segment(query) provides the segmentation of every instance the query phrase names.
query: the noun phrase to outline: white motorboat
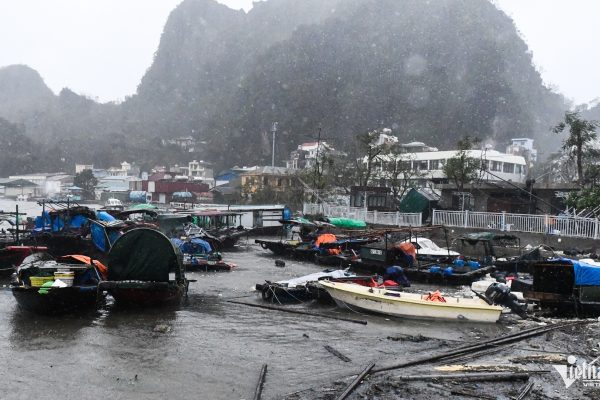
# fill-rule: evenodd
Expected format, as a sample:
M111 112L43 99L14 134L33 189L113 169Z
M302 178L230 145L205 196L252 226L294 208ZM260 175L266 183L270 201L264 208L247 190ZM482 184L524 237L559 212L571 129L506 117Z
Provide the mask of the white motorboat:
M383 288L374 288L348 283L320 281L321 286L329 293L339 306L346 308L350 307L392 316L425 319L438 319L477 322L497 322L504 307L487 304L484 300L477 297L472 298L450 297L441 296L439 292L428 295L402 292Z
M437 259L441 257L445 257L454 258L458 257L461 253L440 247L430 239L423 237L418 237L407 240L402 243L408 242L413 244L417 251L417 257L420 258Z

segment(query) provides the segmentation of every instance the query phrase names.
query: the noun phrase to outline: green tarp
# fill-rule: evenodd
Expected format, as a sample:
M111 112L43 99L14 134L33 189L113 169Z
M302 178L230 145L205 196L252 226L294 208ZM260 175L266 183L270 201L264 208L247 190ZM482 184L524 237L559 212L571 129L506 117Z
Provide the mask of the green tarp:
M344 218L330 217L327 221L337 227L347 229L363 229L367 227L366 222L359 220Z
M178 251L167 237L160 232L150 228L138 228L127 232L115 242L108 255L108 281L134 280L164 282L169 282L169 271L175 271L178 280L182 270Z
M430 204L430 200L427 198L417 190L412 187L407 194L403 198L399 205L399 211L405 213L422 213L428 211Z

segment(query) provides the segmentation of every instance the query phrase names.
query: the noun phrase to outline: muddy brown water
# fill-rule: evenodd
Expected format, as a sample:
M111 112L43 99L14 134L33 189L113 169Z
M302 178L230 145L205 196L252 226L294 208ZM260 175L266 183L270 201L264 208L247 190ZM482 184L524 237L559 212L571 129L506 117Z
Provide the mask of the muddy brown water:
M287 307L369 321L366 326L347 322L259 309L225 302L227 298L252 295L238 300L263 304L262 298L250 291L256 282L289 278L323 270L315 264L286 260L285 268L275 267L275 256L255 245L251 237L249 242L224 255L224 259L237 263L239 268L229 273L188 273L188 277L198 281L191 284L187 302L176 308L122 310L114 308L110 301L95 313L74 316L46 317L25 313L18 307L9 289L0 290L0 374L4 388L1 399L39 399L52 398L97 399L99 395L112 399L251 399L262 364L269 364L262 398L281 398L286 394L313 387L319 387L360 370L372 360L386 365L453 346L452 340L472 341L480 337L504 333L510 329L509 324L479 324L409 320L362 314L329 306L293 305ZM445 340L416 343L389 340L388 336L419 335ZM325 344L331 346L350 358L352 362L344 362L324 349Z

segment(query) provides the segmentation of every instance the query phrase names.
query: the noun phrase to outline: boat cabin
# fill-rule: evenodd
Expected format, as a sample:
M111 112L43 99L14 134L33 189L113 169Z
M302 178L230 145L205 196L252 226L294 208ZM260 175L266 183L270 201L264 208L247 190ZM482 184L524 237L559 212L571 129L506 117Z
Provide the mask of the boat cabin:
M523 289L523 295L526 299L538 301L542 307L559 309L573 312L577 315L586 314L592 314L596 317L600 310L600 264L589 260L574 260L562 258L537 263L531 266L532 282Z

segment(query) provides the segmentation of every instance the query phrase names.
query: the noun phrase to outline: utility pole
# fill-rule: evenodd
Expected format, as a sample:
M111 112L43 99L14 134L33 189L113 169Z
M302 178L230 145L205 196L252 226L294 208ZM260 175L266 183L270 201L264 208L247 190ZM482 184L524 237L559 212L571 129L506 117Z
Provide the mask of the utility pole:
M278 122L273 122L272 127L272 165L270 166L274 167L275 165L275 139L276 133L278 126Z
M316 151L315 164L315 173L313 179L313 188L317 193L317 202L320 203L320 200L317 185L317 179L320 178L319 173L320 175L319 166L319 151L321 140L321 127L319 127L318 132L317 147Z

